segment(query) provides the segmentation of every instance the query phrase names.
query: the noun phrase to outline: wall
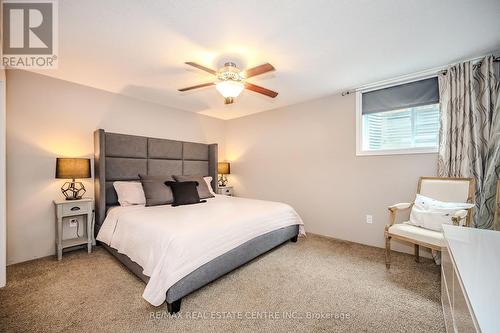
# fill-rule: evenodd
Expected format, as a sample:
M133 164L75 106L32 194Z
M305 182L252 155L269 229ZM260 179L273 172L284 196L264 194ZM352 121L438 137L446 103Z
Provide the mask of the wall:
M6 130L5 107L5 70L0 69L0 287L5 286L6 282L6 209L6 195L5 162L5 128Z
M418 177L436 175L437 154L370 156L357 157L355 153L355 96L334 95L326 98L228 121L226 125L226 158L232 163L230 181L235 187L236 195L271 200L281 201L291 204L303 218L307 231L337 238L380 247L384 246L384 227L388 220L387 206L399 202L406 202L414 199ZM410 252L412 247L396 244L393 248ZM368 214L373 215L373 224L367 224L364 217Z
M10 264L50 255L55 253L55 229L53 199L62 198L59 188L64 181L54 179L56 157L93 157L93 131L98 128L103 128L107 131L208 143L219 143L219 155L224 156L224 122L217 119L177 110L76 84L24 71L8 70L7 75L8 84L7 91L7 261ZM93 196L92 180L86 180L87 196Z
M24 71L7 71L7 106L7 264L14 263L54 254L55 227L52 199L63 197L58 189L64 181L54 179L55 158L59 156L92 157L93 151L92 133L97 127L110 131L208 143L219 142L219 155L232 162L230 180L238 195L286 202L295 207L305 221L307 231L379 247L383 247L383 229L388 219L386 207L396 202L412 200L419 175L435 175L437 155L433 154L355 157L355 96L334 96L224 122L216 119L173 109ZM93 195L92 180L85 180L89 196ZM373 215L373 225L365 222L365 214ZM395 249L411 252L411 248L396 244Z

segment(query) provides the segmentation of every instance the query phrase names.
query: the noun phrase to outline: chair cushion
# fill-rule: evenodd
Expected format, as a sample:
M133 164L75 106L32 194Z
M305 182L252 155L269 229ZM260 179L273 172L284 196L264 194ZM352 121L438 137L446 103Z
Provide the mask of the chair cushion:
M443 224L453 224L452 217L458 211L472 208L475 204L465 203L444 202L418 194L417 194L410 216L409 223L415 226L418 226L423 228L441 232Z
M388 228L388 233L393 235L406 237L418 241L427 243L433 245L443 247L446 245L444 239L443 233L436 231L431 230L412 225L407 222L402 223L397 223Z

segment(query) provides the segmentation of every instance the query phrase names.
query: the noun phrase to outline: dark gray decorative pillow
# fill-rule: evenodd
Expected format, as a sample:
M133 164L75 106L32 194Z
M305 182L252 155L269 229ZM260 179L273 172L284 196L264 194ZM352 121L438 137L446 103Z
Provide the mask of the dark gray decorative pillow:
M203 178L203 176L189 176L173 175L174 179L179 182L194 181L198 182L197 190L200 198L201 199L210 198L215 196L211 194L207 184Z
M199 195L197 190L198 182L194 181L179 182L177 181L168 181L164 184L170 187L173 193L174 198L173 207L183 205L188 205L192 204L203 203L207 200L200 200Z
M140 174L139 175L142 184L146 200L145 207L151 206L164 205L168 204L172 204L174 200L171 188L164 184L167 181L175 181L171 176L151 176Z

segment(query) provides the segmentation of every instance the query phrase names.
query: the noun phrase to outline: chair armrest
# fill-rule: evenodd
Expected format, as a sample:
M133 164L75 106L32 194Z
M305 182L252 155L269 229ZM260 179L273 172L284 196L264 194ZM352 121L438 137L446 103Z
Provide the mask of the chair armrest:
M388 208L391 212L394 211L400 210L404 210L408 209L412 207L413 203L398 203L393 205L388 207Z
M461 225L460 222L466 218L468 214L468 210L459 210L455 212L452 217L453 225Z
M396 219L396 213L399 211L406 210L412 207L413 205L413 203L399 203L388 207L388 209L390 212L389 223L387 227L387 228L391 226L395 223Z

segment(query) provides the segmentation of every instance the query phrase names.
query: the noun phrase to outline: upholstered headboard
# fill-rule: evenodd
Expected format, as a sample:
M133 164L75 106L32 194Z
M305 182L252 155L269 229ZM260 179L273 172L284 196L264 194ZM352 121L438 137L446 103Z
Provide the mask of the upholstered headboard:
M105 132L102 128L94 131L94 164L95 184L94 188L95 194L95 233L97 233L106 216L107 209L112 206L118 205L117 196L113 185L113 181L130 181L139 180L139 174L156 175L193 175L212 176L212 188L217 191L217 159L218 145L187 142Z

